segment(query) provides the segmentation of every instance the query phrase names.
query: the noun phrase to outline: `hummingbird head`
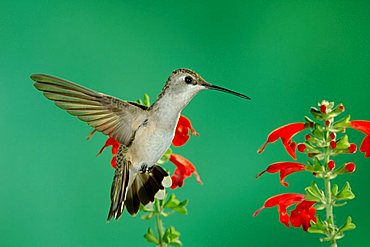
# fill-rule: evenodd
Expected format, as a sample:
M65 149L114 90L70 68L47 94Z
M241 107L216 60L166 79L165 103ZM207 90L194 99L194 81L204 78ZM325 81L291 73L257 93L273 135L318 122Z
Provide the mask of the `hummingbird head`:
M208 89L221 91L232 94L245 99L250 99L248 96L219 86L214 85L204 80L200 75L193 71L185 68L174 70L168 79L163 91L170 91L180 97L182 96L185 98L189 97L190 99L196 94L200 91Z

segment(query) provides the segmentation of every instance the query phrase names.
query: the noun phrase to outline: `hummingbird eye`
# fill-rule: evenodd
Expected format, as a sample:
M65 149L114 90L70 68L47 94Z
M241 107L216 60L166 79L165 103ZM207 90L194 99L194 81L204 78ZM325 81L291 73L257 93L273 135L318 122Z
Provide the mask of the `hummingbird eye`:
M193 78L191 76L187 76L185 77L185 81L187 84L191 84L193 82Z

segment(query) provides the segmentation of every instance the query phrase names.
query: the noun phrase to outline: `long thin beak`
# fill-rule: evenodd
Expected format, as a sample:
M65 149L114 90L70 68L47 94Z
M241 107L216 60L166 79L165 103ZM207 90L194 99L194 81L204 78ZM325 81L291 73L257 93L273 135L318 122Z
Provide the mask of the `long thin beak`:
M203 85L208 89L210 89L219 91L224 92L235 95L236 96L246 99L250 100L251 98L245 95L228 89L218 86L208 83L204 84Z

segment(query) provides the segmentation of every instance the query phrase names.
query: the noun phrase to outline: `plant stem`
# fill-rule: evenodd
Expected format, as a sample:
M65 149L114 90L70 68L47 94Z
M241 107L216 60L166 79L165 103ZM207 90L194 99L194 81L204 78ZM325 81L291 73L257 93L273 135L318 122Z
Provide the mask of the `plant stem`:
M156 209L157 207L156 218L156 223L158 234L159 246L162 247L166 247L167 245L163 240L164 233L163 224L161 218L161 213L162 209L160 203L161 202L157 199L155 199Z
M330 235L327 237L330 237L331 241L331 247L337 247L336 239L333 237L335 237L336 229L334 221L333 212L333 204L331 192L331 183L330 178L325 178L325 184L326 204L326 219L329 224L330 231Z

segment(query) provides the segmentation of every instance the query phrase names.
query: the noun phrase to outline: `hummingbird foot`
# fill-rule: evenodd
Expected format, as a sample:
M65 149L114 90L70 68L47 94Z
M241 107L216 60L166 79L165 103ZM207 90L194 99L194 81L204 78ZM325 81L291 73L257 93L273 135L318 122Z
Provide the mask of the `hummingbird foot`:
M153 170L154 166L148 166L147 164L143 164L139 170L140 173L149 173Z

